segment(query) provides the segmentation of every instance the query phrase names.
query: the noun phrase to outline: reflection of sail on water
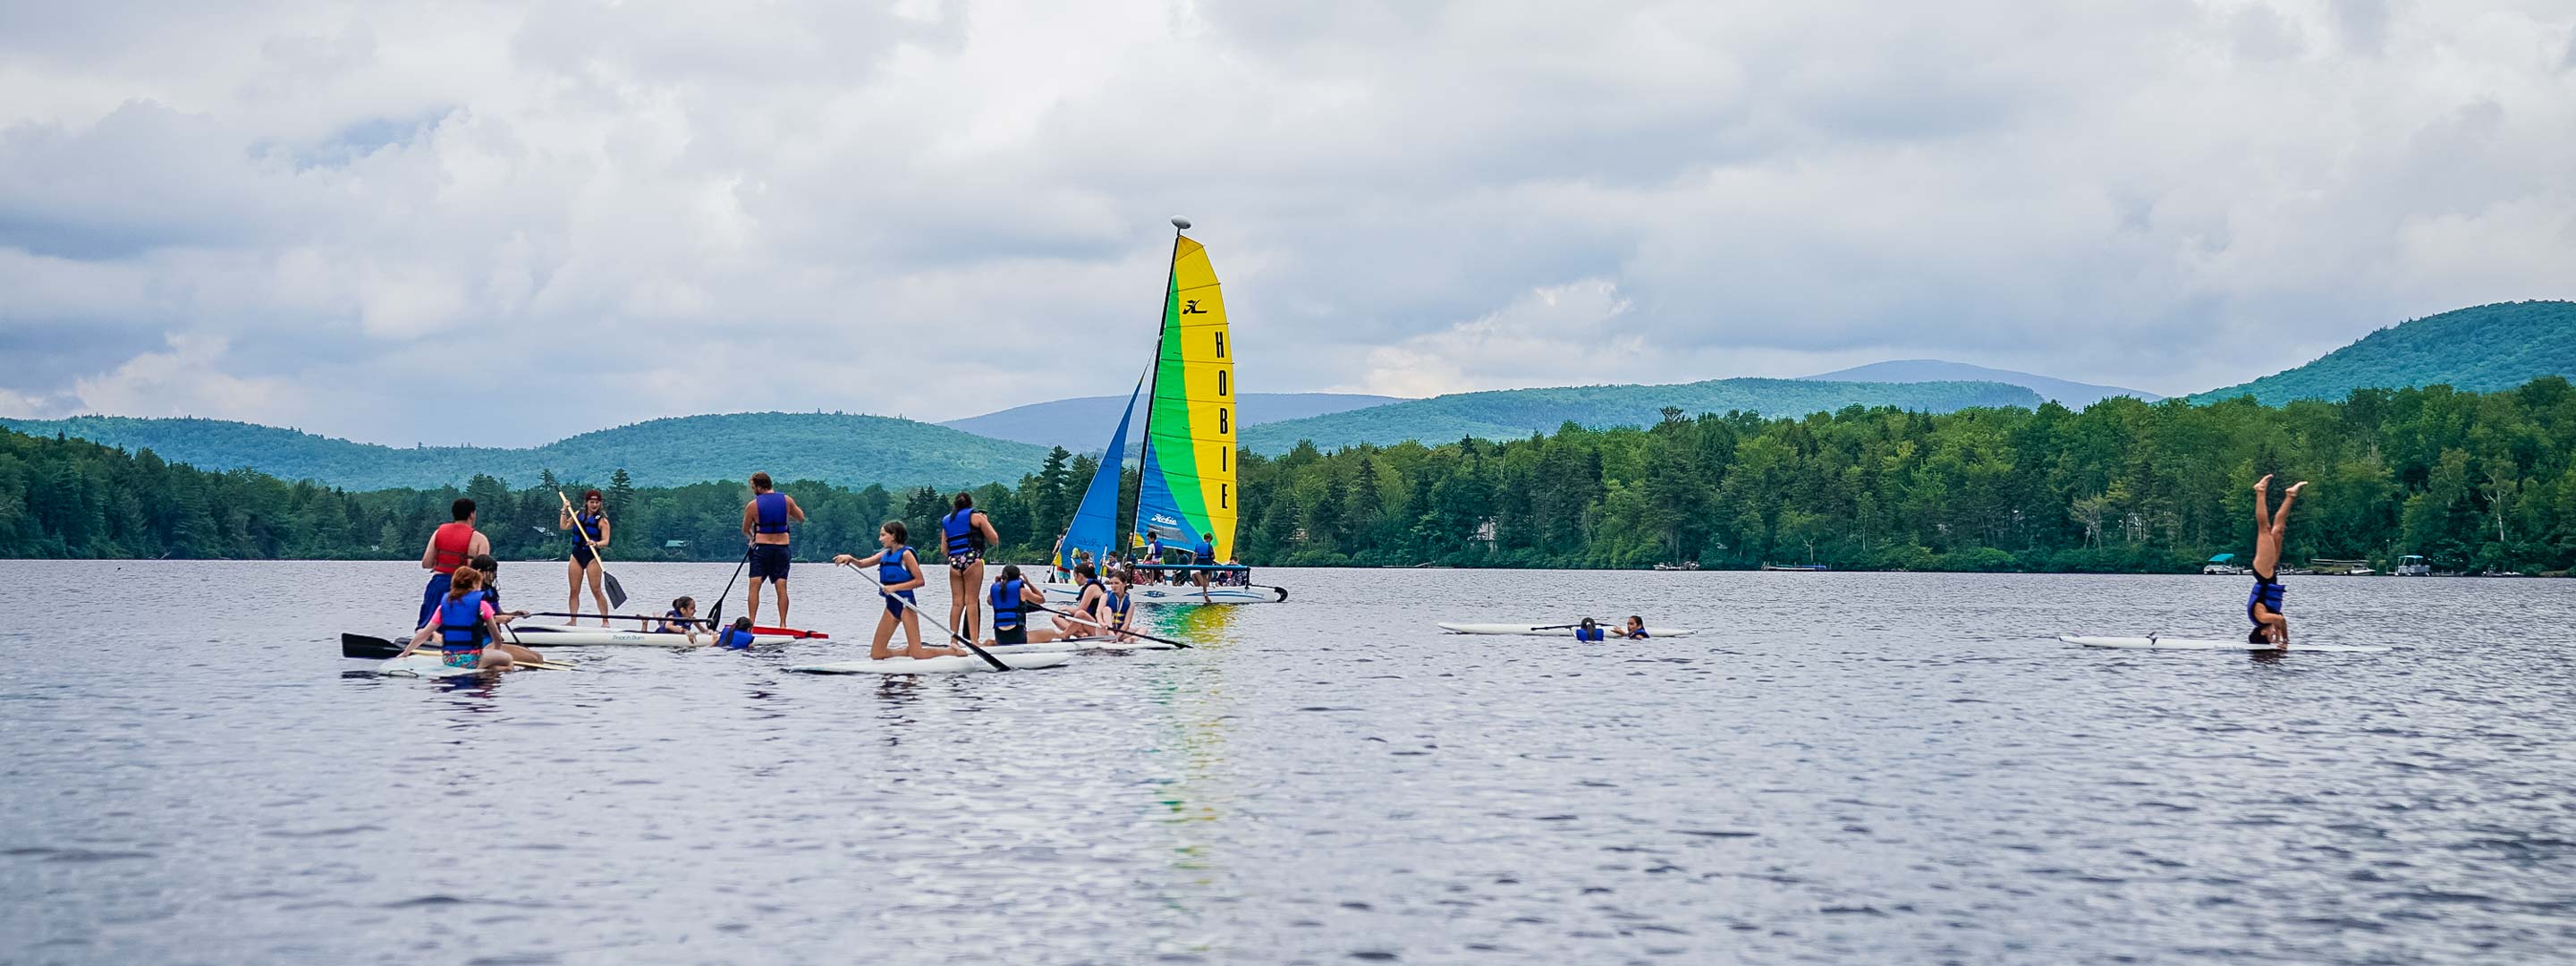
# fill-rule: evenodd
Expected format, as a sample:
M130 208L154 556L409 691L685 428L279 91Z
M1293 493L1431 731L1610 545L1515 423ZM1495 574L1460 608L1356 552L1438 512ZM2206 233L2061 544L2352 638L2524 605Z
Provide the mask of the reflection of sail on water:
M1153 377L1141 466L1142 478L1134 530L1138 537L1155 536L1187 546L1210 534L1217 561L1231 560L1236 518L1233 361L1229 329L1218 282L1202 245L1177 235Z
M1123 458L1132 413L1145 381L1141 378L1133 390L1096 472L1089 484L1058 549L1055 566L1071 568L1076 550L1088 550L1096 561L1106 561L1119 545L1117 515Z

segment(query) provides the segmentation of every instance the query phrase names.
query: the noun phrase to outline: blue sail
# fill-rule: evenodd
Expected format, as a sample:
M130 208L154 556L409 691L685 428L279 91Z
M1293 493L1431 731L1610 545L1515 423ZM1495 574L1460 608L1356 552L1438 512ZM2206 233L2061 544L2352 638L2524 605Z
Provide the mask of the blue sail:
M1141 377L1122 413L1113 436L1057 550L1056 566L1067 568L1072 567L1074 550L1088 550L1096 564L1117 550L1118 536L1117 518L1122 464L1132 413L1145 383Z

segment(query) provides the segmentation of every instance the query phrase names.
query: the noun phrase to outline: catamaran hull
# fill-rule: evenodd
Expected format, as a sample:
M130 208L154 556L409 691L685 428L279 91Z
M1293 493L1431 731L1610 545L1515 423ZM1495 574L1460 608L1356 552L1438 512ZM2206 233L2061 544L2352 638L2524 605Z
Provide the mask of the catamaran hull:
M1131 594L1137 604L1238 604L1280 602L1286 599L1285 590L1273 587L1208 587L1203 598L1199 587L1192 585L1151 585L1132 587ZM1050 604L1070 604L1078 599L1082 585L1067 583L1048 583L1043 586Z

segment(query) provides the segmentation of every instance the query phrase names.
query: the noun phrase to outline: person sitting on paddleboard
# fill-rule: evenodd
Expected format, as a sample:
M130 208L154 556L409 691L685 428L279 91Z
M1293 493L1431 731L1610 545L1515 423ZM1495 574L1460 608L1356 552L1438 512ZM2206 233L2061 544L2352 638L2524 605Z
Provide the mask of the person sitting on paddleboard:
M451 504L453 521L436 528L423 553L419 566L434 571L425 586L418 616L413 627L427 625L449 589L452 572L469 563L473 556L491 553L489 539L476 529L477 511L475 501L460 497Z
M1033 605L1043 605L1044 592L1036 585L1026 580L1016 565L1006 565L986 595L992 618L992 643L998 646L1036 643L1054 639L1049 629L1028 627L1027 615Z
M2254 484L2256 517L2258 525L2256 546L2252 569L2255 583L2246 603L2246 615L2253 626L2247 642L2286 648L2289 640L2288 622L2281 612L2285 588L2276 580L2289 511L2297 495L2308 482L2302 481L2286 489L2277 510L2269 508L2269 485L2273 477L2267 474Z
M484 600L496 626L506 625L518 618L528 616L528 612L503 610L497 572L498 566L497 559L488 553L474 556L469 565L482 575ZM487 642L488 646L500 649L518 663L538 663L544 660L537 652L513 642L495 639Z
M1641 617L1637 615L1630 615L1619 635L1625 638L1638 640L1648 639L1649 635Z
M898 621L906 633L908 644L905 656L917 659L962 654L962 650L953 647L925 648L922 644L915 590L927 583L920 570L917 557L908 546L908 530L900 520L886 522L880 529L881 551L864 558L843 554L833 558L833 564L860 568L872 566L877 567L877 581L882 587L886 613L880 618L871 647L871 659L884 660L892 656L888 646Z
M983 588L985 576L984 552L989 548L1000 544L999 535L984 512L973 508L971 494L961 491L952 497L952 512L941 519L943 546L948 562L948 582L950 598L950 625L962 636L973 638L981 625Z
M746 616L757 617L763 581L775 582L778 602L778 627L789 627L787 578L791 557L791 524L805 522L806 514L792 497L774 491L771 478L766 472L756 472L748 479L755 496L744 508L741 527L749 543L749 586Z
M570 623L577 624L582 590L586 580L601 617L601 627L608 627L611 610L603 584L605 574L593 546L606 547L610 542L610 525L604 513L604 496L598 489L587 490L579 511L567 506L560 508L558 530L579 530L573 536L567 569L568 591L567 612L575 615Z
M716 636L715 645L725 649L745 650L753 646L757 639L752 618L747 616L736 618L732 625Z
M1102 600L1101 613L1106 632L1118 643L1132 643L1135 639L1126 632L1133 614L1133 584L1128 573L1120 572L1111 575L1107 581Z
M671 607L653 629L655 633L685 634L693 645L698 642L700 624L695 619L696 607L693 597L683 596L673 600Z
M1076 565L1074 579L1079 588L1077 599L1067 611L1054 619L1058 638L1076 637L1094 633L1102 621L1099 612L1103 605L1106 592L1091 564L1086 561Z
M1575 629L1575 639L1579 642L1599 642L1605 640L1605 632L1593 618L1587 617L1582 619Z
M434 613L435 623L424 624L396 659L408 657L435 636L439 641L443 664L447 667L510 670L513 663L511 656L498 648L487 648L486 644L495 639L494 613L482 594L483 579L481 573L468 566L459 566L450 573L450 586Z

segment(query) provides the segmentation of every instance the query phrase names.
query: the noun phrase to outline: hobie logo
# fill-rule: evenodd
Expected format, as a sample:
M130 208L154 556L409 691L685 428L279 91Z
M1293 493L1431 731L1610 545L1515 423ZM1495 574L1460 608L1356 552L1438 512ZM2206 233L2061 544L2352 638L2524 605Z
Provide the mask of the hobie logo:
M1184 306L1179 314L1185 315L1196 314L1207 314L1206 310L1199 308L1199 300L1192 299L1185 302Z
M1165 515L1157 513L1152 518L1153 523L1166 526L1178 526L1179 521Z

